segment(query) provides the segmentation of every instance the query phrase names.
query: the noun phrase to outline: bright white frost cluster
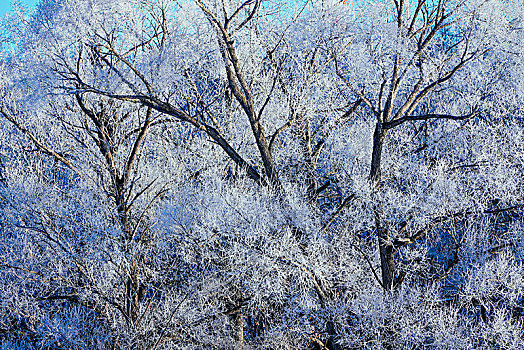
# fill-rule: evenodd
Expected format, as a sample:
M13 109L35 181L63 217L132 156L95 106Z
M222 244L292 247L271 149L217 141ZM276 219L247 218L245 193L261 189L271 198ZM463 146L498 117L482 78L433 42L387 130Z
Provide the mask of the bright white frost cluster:
M0 96L0 349L524 349L524 54L524 6L520 0L358 0L351 1L195 0L41 0L33 13L19 6L1 21Z

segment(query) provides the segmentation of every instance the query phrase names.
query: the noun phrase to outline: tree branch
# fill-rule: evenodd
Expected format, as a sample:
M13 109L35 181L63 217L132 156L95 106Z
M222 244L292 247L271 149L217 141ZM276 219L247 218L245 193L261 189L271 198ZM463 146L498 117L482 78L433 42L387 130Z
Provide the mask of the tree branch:
M472 118L479 115L478 111L465 115L458 116L445 114L428 114L415 116L415 115L410 116L406 116L393 120L389 122L383 123L383 128L387 130L395 127L404 123L408 121L424 121L432 119L438 119L459 120L463 120L467 119Z
M82 178L80 171L67 159L62 155L54 150L50 147L45 144L40 140L31 132L21 124L8 112L4 108L0 108L0 113L19 130L30 138L30 139L36 146L39 150L48 155L53 157L60 162L69 168Z

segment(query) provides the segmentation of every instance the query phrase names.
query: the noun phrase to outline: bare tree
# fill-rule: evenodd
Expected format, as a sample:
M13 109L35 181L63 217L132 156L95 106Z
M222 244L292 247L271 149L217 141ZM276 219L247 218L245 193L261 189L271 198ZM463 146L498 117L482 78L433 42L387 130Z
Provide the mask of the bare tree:
M438 106L431 106L431 99L453 88L454 78L464 67L487 54L490 50L490 46L480 34L474 30L471 23L476 15L475 8L469 10L467 4L450 1L429 1L421 0L413 4L402 1L391 1L383 14L392 18L394 22L384 21L384 27L368 28L371 32L384 30L385 34L374 42L372 38L366 43L369 55L372 59L377 78L370 83L355 81L343 60L351 60L352 49L343 48L333 54L335 70L338 76L348 90L357 97L376 119L373 136L369 175L369 180L373 185L379 197L382 166L383 150L388 134L397 127L409 122L421 121L426 122L437 119L454 120L467 120L480 116L480 101L475 101L460 114L455 114L439 110ZM395 252L397 248L394 240L403 241L401 232L389 232L379 204L374 208L382 275L382 285L386 290L390 290L401 283L400 276L395 277Z
M522 5L503 0L475 1L300 1L214 0L160 1L99 1L69 0L41 2L35 15L8 18L7 44L0 53L0 283L0 341L7 348L109 348L150 349L255 348L519 348L522 343L523 274L522 269L522 171L524 162L521 83Z

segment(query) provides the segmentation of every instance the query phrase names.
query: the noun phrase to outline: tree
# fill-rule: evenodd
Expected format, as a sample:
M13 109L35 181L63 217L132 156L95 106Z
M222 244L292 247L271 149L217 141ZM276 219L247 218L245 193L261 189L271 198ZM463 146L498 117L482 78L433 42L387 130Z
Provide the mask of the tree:
M7 18L11 43L2 51L0 119L2 123L0 209L3 215L0 278L3 282L0 325L2 341L9 348L304 348L517 347L521 344L522 272L522 166L524 162L520 76L522 4L507 2L359 2L351 10L335 1L94 1L43 1L34 15Z
M345 41L359 42L352 50L350 42L332 52L336 73L354 99L358 99L376 119L373 140L369 177L380 198L381 165L383 150L388 133L406 123L423 121L423 129L433 120L448 120L461 121L479 118L487 106L484 102L493 92L490 87L480 88L472 94L467 94L463 82L472 78L459 74L480 60L488 61L492 51L498 50L497 44L501 39L491 30L495 27L505 33L512 30L511 24L504 18L481 19L491 4L471 2L467 3L450 1L419 1L412 3L394 1L390 3L376 3L378 9L363 9L370 16L378 16L374 22L355 23L363 31L356 38L352 32ZM401 276L395 277L395 250L420 238L426 230L411 237L402 236L402 232L388 232L388 224L383 216L382 209L378 203L374 206L375 228L378 236L383 288L390 290L401 282ZM355 55L370 61L374 72L362 78L351 74L360 62L353 64ZM438 103L442 96L450 96L449 91L462 89L463 96L457 100L455 105ZM498 75L503 73L496 68L488 74ZM406 230L404 225L400 230Z

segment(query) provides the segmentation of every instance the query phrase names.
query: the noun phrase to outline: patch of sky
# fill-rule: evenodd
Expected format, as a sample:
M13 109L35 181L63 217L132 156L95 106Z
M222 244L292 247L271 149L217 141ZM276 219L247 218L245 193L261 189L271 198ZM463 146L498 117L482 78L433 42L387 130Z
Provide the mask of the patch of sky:
M7 0L0 0L0 18L4 18L7 13L8 15L8 12L13 11L14 5L17 3L29 9L34 9L39 0L17 0L13 1Z

